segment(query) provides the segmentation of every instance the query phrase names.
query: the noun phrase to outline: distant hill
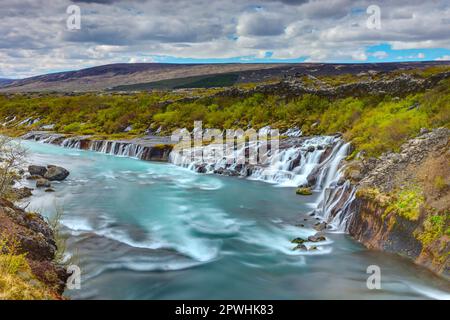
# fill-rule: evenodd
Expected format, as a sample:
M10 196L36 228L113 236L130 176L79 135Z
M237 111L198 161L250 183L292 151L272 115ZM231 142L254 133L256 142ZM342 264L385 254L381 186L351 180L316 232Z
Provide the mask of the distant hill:
M0 79L0 92L42 92L46 91L69 92L81 92L111 90L116 91L209 87L220 87L232 85L236 83L259 82L271 79L278 79L283 77L308 74L315 75L355 74L372 70L380 72L402 69L422 68L435 65L450 64L450 62L424 62L349 64L302 63L294 64L240 64L236 63L230 64L174 64L152 63L117 64L99 66L80 70L46 74L19 80Z
M12 79L11 79L0 78L0 88L13 82L15 81Z

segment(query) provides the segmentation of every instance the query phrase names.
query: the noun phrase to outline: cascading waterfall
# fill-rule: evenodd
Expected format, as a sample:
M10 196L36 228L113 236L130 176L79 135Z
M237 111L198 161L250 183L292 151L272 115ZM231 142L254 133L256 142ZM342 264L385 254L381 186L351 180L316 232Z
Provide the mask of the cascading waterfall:
M90 140L86 137L69 137L67 138L61 134L42 132L31 132L21 137L27 140L33 140L38 142L58 145L67 148L88 150L113 155L140 159L143 160L152 160L152 152L153 146L148 146L136 143L125 141L92 140ZM160 149L162 156L170 151L168 149ZM156 152L156 157L158 157L158 152Z
M237 149L234 154L216 159L217 150L223 153L222 145L210 145L180 152L172 152L169 157L169 161L175 164L197 172L206 173L214 173L243 176L249 179L263 181L287 187L308 186L319 192L314 212L338 231L345 232L350 216L349 207L354 198L355 190L349 181L341 181L343 174L340 162L348 155L350 144L343 141L339 136L319 136L305 139L287 148L281 149L271 154L270 149L266 154L266 160L256 165L244 164L239 164L230 160L230 156L237 158L245 153L251 145Z
M170 152L166 150L169 162L200 173L213 173L240 176L254 180L258 180L286 187L308 186L320 194L314 204L315 208L314 212L333 227L336 231L345 232L352 214L350 210L350 205L355 196L355 189L349 181L341 181L343 175L341 163L348 153L350 145L337 136L318 136L309 138L299 138L289 145L273 152L259 141L249 145L242 145L230 154L224 154L223 145L212 144L191 149L187 152ZM152 148L138 144L124 141L90 140L79 137L72 137L66 138L60 134L30 132L22 137L26 139L30 139L44 143L56 144L68 148L89 150L118 156L131 157L146 160L152 160L150 155ZM236 159L245 159L248 154L249 148L258 148L258 150L266 150L262 162L255 165L238 163ZM221 156L217 157L218 151Z

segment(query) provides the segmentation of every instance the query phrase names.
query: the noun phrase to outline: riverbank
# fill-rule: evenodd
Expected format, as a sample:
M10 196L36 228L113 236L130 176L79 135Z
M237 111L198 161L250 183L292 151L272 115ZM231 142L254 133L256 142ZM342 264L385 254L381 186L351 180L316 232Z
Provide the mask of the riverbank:
M54 260L58 250L53 231L41 215L35 212L27 212L6 199L0 198L0 300L58 299L64 299L62 295L65 287L65 282L68 276L64 267Z

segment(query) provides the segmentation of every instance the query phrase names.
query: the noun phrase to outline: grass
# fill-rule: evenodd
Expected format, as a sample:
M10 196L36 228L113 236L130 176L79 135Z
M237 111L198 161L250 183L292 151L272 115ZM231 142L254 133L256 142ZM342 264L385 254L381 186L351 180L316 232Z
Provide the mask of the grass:
M25 254L17 254L14 246L7 246L4 240L0 242L0 300L28 300L35 299L42 300L53 299L55 298L45 285L35 278L35 277L32 273L26 258Z

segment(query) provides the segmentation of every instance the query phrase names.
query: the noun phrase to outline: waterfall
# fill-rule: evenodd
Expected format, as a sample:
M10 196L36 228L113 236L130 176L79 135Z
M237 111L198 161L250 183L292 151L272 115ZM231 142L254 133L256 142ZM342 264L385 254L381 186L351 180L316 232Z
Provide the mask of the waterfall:
M252 144L242 144L230 154L226 154L222 145L212 144L195 148L182 152L175 151L171 152L169 148L158 148L128 141L89 140L85 137L66 137L61 134L42 132L31 132L21 137L45 143L56 144L67 148L84 149L119 156L130 157L145 160L167 160L172 163L200 173L220 174L245 177L249 179L262 181L285 187L307 186L318 193L317 199L314 203L314 213L333 227L336 231L345 232L352 215L350 203L354 200L356 191L349 181L343 181L342 161L348 155L350 144L345 142L340 136L297 137L290 140L277 150L272 152L270 148L262 142L252 142ZM265 150L263 160L256 164L240 163L235 159L245 159L250 147L259 150Z
M168 155L171 149L171 146L160 145L157 147L148 143L145 145L138 142L126 141L93 140L91 140L87 137L79 136L71 137L67 137L61 134L35 131L36 132L30 132L22 136L22 139L29 140L33 140L42 143L52 144L67 148L88 150L112 155L126 157L135 158L143 160L167 161Z
M350 204L353 200L355 195L355 189L349 181L341 181L343 176L341 162L348 154L350 145L337 136L319 136L299 139L298 142L271 154L270 149L266 154L265 161L256 165L244 164L239 164L230 160L230 156L244 155L250 146L243 146L236 150L234 154L217 158L217 152L223 152L223 145L212 145L194 148L180 152L172 152L169 157L169 161L174 164L201 173L214 173L241 176L253 180L257 180L275 184L279 186L288 187L309 186L319 194L314 204L314 213L332 226L335 231L346 232L348 222L351 217Z

